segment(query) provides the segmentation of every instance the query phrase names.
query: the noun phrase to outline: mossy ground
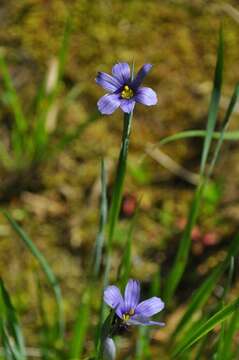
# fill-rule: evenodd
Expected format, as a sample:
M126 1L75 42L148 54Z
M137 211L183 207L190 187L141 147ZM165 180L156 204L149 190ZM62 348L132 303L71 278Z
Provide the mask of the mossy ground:
M120 61L134 62L137 68L147 61L155 65L145 83L156 90L159 100L158 105L151 108L137 107L134 116L125 193L141 200L139 220L134 234L132 276L142 280L146 289L160 266L164 275L173 259L194 186L163 167L146 153L147 145L156 143L165 136L187 129L204 129L215 62L219 27L223 21L225 37L225 62L222 113L238 76L238 46L239 24L231 17L227 4L237 5L237 1L227 1L226 5L216 1L164 1L142 0L122 1L54 0L50 1L38 0L10 1L1 6L0 43L5 49L13 80L26 111L35 92L46 72L50 60L57 55L66 17L71 13L73 29L64 80L64 92L79 83L80 93L57 125L60 134L84 121L87 116L96 110L96 101L104 92L93 82L98 70L109 72L114 63ZM24 189L3 204L22 225L49 261L62 286L69 337L71 332L76 310L86 283L86 269L97 233L98 219L100 158L106 157L109 171L109 198L119 149L122 125L122 114L118 110L113 116L100 118L86 129L82 135L61 152L40 167L41 186L34 192ZM201 238L210 232L216 239L216 245L210 246L194 244L190 271L178 293L178 300L182 307L193 289L195 276L203 276L220 259L225 242L229 241L235 231L239 215L238 199L239 193L237 185L239 169L237 145L226 143L215 176L215 182L199 220ZM36 331L39 319L35 276L39 276L44 284L44 278L31 256L11 231L2 217L0 231L0 271L21 314L27 339L34 345L37 337ZM190 171L197 173L199 164L202 140L185 140L166 145L161 150ZM125 233L129 220L123 215L116 236L117 246L112 274L113 282L124 246ZM49 314L55 305L51 294L46 288L46 306ZM6 133L6 110L3 106L0 111L3 132ZM163 341L167 338L157 331L153 333L154 342ZM237 130L237 113L230 127ZM5 181L11 174L2 172L1 180ZM96 297L96 309L100 299Z

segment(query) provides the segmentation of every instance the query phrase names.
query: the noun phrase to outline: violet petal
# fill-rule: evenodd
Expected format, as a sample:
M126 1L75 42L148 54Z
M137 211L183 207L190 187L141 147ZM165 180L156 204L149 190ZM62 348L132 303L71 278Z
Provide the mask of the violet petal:
M118 63L112 67L112 73L117 80L123 85L129 82L130 80L130 68L128 64L126 63Z
M143 317L148 318L159 312L164 308L164 304L162 300L160 298L156 297L153 297L149 299L142 302L137 306L135 311L136 315L142 316Z
M128 312L132 309L134 310L138 304L139 303L140 295L140 285L139 281L131 279L130 279L127 284L126 288L125 289L124 297L125 307L125 311Z
M107 94L102 97L101 97L97 103L98 108L102 115L103 114L109 115L112 114L120 105L120 101L119 94Z
M147 87L142 87L137 90L135 97L134 97L136 102L149 106L154 105L157 103L157 96L155 92L151 88Z
M95 80L96 80L96 83L101 86L106 90L110 92L114 92L116 91L122 86L118 79L117 79L106 73L102 72L98 72L98 74Z
M140 85L152 67L152 65L150 64L144 64L138 72L132 83L133 88L137 89Z
M123 304L123 299L121 294L119 288L113 285L112 286L108 286L104 291L104 302L112 308L117 310L116 311L117 315L121 317L122 315L121 308ZM119 315L120 313L121 315L121 316Z
M155 325L158 326L165 326L165 323L162 322L152 321L147 318L141 317L133 317L127 321L127 324L130 325L134 325L151 326Z
M133 110L135 105L135 101L132 99L124 99L122 100L121 98L120 105L120 106L123 111L123 112L127 113L131 113Z

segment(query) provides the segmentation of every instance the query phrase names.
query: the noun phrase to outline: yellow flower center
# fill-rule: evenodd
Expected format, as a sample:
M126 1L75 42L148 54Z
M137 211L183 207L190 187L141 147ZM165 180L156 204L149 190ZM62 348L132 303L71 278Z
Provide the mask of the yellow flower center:
M128 313L126 313L122 315L123 321L127 321L131 318L130 317L134 315L135 313L134 309L131 308Z
M121 93L121 97L124 99L130 99L132 98L134 94L132 89L127 85L125 85Z

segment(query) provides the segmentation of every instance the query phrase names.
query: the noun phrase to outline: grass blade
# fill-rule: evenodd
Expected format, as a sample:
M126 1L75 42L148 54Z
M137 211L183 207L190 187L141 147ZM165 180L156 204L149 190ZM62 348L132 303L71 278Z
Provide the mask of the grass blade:
M211 101L209 107L206 135L204 142L201 160L200 171L200 181L195 193L189 212L186 226L177 253L172 269L170 272L166 283L164 295L165 301L170 303L172 297L181 279L186 267L191 243L191 233L197 218L205 184L204 174L205 170L205 167L212 139L212 135L215 127L219 104L222 82L223 60L223 37L222 30L221 28L219 39L217 58L214 80L214 84L212 92Z
M164 290L164 301L169 303L179 283L184 272L186 266L191 243L191 233L196 221L198 215L199 207L202 195L203 189L203 185L199 184L194 196L189 212L186 227L183 234L178 250L175 261L167 279Z
M125 248L120 266L119 268L118 277L117 277L120 283L120 287L123 291L130 276L131 266L132 246L133 235L138 218L139 210L141 201L140 199L137 206L132 220L130 223L129 228L127 232L127 237L126 241Z
M238 100L239 92L239 84L237 84L232 95L230 102L223 121L222 126L222 130L221 130L219 139L212 159L208 173L208 177L210 177L212 173L219 155L224 139L224 135L226 130L229 125L230 120L234 109Z
M0 70L5 88L5 97L7 100L8 104L9 104L14 115L17 131L22 135L24 134L28 127L27 121L24 115L19 98L13 85L9 71L7 65L5 61L3 50L1 48L0 53Z
M70 351L69 358L72 359L80 359L82 358L82 354L85 342L85 338L87 331L89 323L90 314L91 300L91 288L88 288L85 292L83 296L81 304L80 304L73 332L73 337L70 346Z
M104 232L107 219L107 178L104 159L101 162L101 196L100 211L100 215L99 228L96 240L95 250L94 263L94 268L93 272L95 277L98 277L102 258L102 250L104 242L105 237Z
M57 150L61 150L65 148L66 146L79 137L86 128L91 124L98 120L100 116L99 112L96 112L89 116L83 123L76 127L73 131L68 133L61 137L61 138L57 145L56 143L56 148Z
M179 132L177 133L164 138L158 143L159 147L175 141L187 139L196 138L205 138L207 133L206 130L187 130L185 131ZM224 133L224 140L231 141L238 141L239 139L239 131L233 131L229 132L229 131ZM213 140L217 140L221 137L221 132L217 131L212 133L212 138Z
M176 328L174 332L173 337L174 338L180 334L188 324L190 320L193 316L195 312L202 308L209 298L219 279L228 267L230 263L232 256L237 256L239 252L239 236L236 236L228 250L227 255L223 262L216 267L212 272L210 276L208 277L194 294L190 303L188 306L186 311Z
M224 47L223 34L222 27L219 34L219 42L217 56L217 62L215 71L214 82L208 114L207 127L206 132L206 136L204 142L200 168L200 174L203 175L204 173L207 160L212 139L212 135L214 131L216 123L217 116L219 108L219 104L221 92L223 72L223 61L224 55L223 57Z
M238 310L239 302L239 298L236 299L236 300L222 309L217 312L211 317L198 327L196 328L194 332L183 341L178 346L173 353L173 357L176 357L181 354L192 346L199 340L217 326L224 322L228 317Z
M239 319L239 309L237 309L231 317L231 319L230 319L227 327L226 328L223 345L221 353L221 359L226 360L231 360L233 357L233 338L237 330L237 326Z
M0 333L3 343L7 359L8 355L15 360L22 360L26 359L26 353L23 336L16 314L15 310L13 306L9 295L4 285L2 280L0 278Z
M112 202L110 209L109 218L109 228L108 247L110 248L113 240L116 223L118 219L122 197L123 186L125 175L127 162L127 158L129 142L131 128L132 118L133 113L131 112L130 114L126 113L124 115L124 125L122 137L121 151L120 152L118 163L116 174L116 178L113 191Z
M58 281L51 269L47 261L41 252L37 248L36 246L25 232L7 212L3 210L1 210L4 216L5 216L12 228L16 233L39 263L47 278L52 288L55 295L57 306L57 316L59 335L61 337L63 337L64 331L64 325L63 306L63 302L62 298L61 291Z
M57 74L56 75L53 83L47 90L47 84L44 89L41 85L37 99L37 105L36 124L34 134L34 139L33 143L34 151L34 161L39 161L45 154L46 149L47 149L49 133L46 127L47 118L50 111L55 103L61 87L61 83L65 67L67 55L69 47L69 40L72 27L70 16L65 25L61 47L59 51L58 57L55 65Z

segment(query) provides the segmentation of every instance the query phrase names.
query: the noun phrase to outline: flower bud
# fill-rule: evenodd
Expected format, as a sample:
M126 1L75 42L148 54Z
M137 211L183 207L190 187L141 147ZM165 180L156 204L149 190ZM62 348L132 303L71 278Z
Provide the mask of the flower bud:
M104 342L103 347L103 356L104 360L115 360L116 358L116 347L114 342L112 338L108 337L107 337Z

